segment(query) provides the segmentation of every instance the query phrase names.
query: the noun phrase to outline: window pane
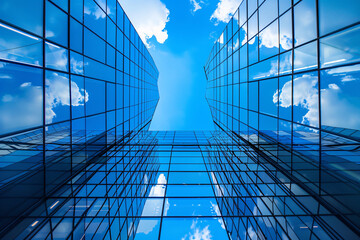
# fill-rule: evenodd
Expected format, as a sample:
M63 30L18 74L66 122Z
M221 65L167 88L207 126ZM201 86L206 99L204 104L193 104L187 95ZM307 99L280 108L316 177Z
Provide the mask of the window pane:
M293 85L294 90L293 95L293 109L294 121L304 124L317 127L319 126L319 119L318 104L319 100L318 95L318 79L317 72L311 72L313 73L300 74L294 76Z
M0 19L6 21L38 35L42 36L43 28L43 0L31 0L33 1L25 0L0 0Z
M355 0L344 0L340 1L332 0L319 0L319 8L320 34L321 36L328 33L347 26L360 21L360 2Z
M22 66L14 64L0 62L1 69L0 80L0 134L4 134L15 131L23 130L29 128L40 126L43 124L43 99L42 76L42 70L30 67Z
M38 38L6 25L0 23L0 58L13 61L20 62L37 65L42 65L43 61L42 60L42 40Z
M67 46L68 40L68 23L67 25L68 20L68 16L58 8L51 3L50 2L46 2L46 29L45 36L46 38L64 46Z
M312 40L316 38L317 36L317 27L316 13L315 0L303 0L296 5L294 9L294 14L295 36L295 44L296 46Z
M358 43L360 42L360 26L354 27L327 37L320 39L321 57L321 66L324 67L336 66L336 65L355 62L360 60L360 47Z
M70 116L70 97L69 80L68 76L69 75L51 71L46 71L45 94L45 112L46 124L67 120L69 120Z
M46 42L45 47L45 66L49 68L52 68L57 70L68 71L68 50L59 46Z
M350 66L325 70L321 72L321 113L322 127L329 127L346 128L360 130L360 97L359 93L360 85L360 65L353 65L355 66Z

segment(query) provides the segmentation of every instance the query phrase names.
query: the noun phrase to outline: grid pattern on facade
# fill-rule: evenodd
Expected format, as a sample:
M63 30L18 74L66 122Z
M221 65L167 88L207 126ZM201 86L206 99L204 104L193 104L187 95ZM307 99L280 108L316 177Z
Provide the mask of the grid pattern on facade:
M320 203L298 185L283 175L245 143L235 141L223 132L141 132L132 136L124 146L116 146L74 177L40 206L13 231L19 234L21 227L25 227L17 238L46 239L160 239L193 239L197 237L212 239L256 239L260 238L275 239L355 239L355 235Z
M358 152L359 142L358 131L360 127L360 99L357 92L360 87L359 47L358 42L360 30L359 17L360 4L356 1L295 0L291 1L273 0L244 0L213 47L205 67L208 83L206 96L215 122L218 128L227 131L232 131L274 162L283 172L288 173L314 196L320 197L340 215L343 215L348 225L359 231L359 209L356 205L360 195L359 182Z
M83 168L96 156L114 144L123 141L130 132L148 129L159 97L157 85L158 71L152 58L124 11L116 0L74 0L70 1L48 0L11 0L0 2L0 141L1 200L0 215L0 232L6 228L21 215L62 184L75 173Z

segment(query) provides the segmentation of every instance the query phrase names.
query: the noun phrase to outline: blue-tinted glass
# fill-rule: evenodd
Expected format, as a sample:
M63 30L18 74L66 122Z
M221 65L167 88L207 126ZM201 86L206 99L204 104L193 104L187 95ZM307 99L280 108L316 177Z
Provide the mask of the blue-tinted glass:
M218 216L219 212L219 208L217 204L216 199L212 198L165 198L165 207L168 209L164 212L164 216Z
M83 5L83 1L70 0L70 12L71 16L72 16L78 20L78 21L83 22L83 10L84 6Z
M87 29L85 29L84 32L84 54L90 57L98 60L102 62L105 62L105 42L93 33ZM96 48L93 47L96 46Z
M321 121L322 126L329 127L346 128L360 130L360 99L358 91L360 86L360 67L358 64L353 66L343 67L326 70L321 71Z
M50 2L46 2L46 20L45 24L46 28L45 36L46 38L64 46L68 46L68 18L67 14L62 11L51 3Z
M84 24L102 38L105 39L106 19L106 15L102 9L92 0L85 0L84 3Z
M83 55L81 55L75 52L71 51L70 58L70 69L71 73L82 75L84 74L84 59Z
M54 3L62 9L67 12L68 10L68 1L70 0L52 0L53 4Z
M280 17L280 49L281 51L285 51L291 49L293 44L293 38L292 33L293 35L292 22L292 13L293 12L289 11Z
M320 39L320 55L321 53L320 59L322 67L327 67L334 66L342 64L355 62L359 61L360 57L360 48L358 43L360 40L360 26L354 27L327 37Z
M88 100L88 94L85 90L84 79L84 77L77 76L75 75L71 75L71 87L72 107L72 117L74 118L83 117L85 114L85 104Z
M111 110L115 109L116 99L116 92L115 94L116 89L114 84L108 83L107 84L107 88L106 92L107 98L107 110Z
M260 97L260 105L259 103L260 112L272 115L276 117L277 115L277 108L278 84L278 80L279 79L275 78L274 79L264 80L259 82L260 86L259 99Z
M205 218L189 218L177 219L167 218L163 220L162 225L162 229L160 237L161 240L173 239L176 240L189 240L193 239L200 234L202 236L206 236L206 238L212 237L212 239L225 239L223 240L229 239L227 235L226 231L224 227L224 224L221 218L213 218L209 219Z
M316 38L317 36L317 27L316 13L315 0L303 0L296 5L294 9L294 16L295 38L295 44L296 46L312 40Z
M82 53L83 49L83 27L80 23L75 20L71 18L70 21L70 47L71 49L76 51Z
M169 184L210 184L210 181L207 173L203 172L171 172L169 176Z
M97 80L86 78L85 81L85 88L88 95L88 100L86 103L86 115L90 115L100 113L105 111L105 82Z
M240 69L246 67L248 63L248 59L247 55L248 51L248 47L247 44L245 45L244 46L240 48Z
M265 3L260 6L259 11L259 29L260 31L268 25L274 20L278 17L278 10L277 12L278 6L278 0L266 0Z
M248 21L248 39L250 39L258 33L258 20L257 11Z
M292 51L288 51L280 55L279 60L279 75L284 75L291 74L292 72Z
M259 34L260 60L270 57L279 53L279 48L278 27L278 21L274 21L271 25L267 27Z
M257 0L250 0L246 1L248 2L248 12L249 16L251 16L257 8L258 7Z
M281 14L290 8L292 3L291 2L293 1L289 0L279 0L279 12L280 10L279 14Z
M29 34L28 34L4 24L0 24L0 58L13 61L20 62L37 65L42 65L43 61L42 60L42 40Z
M213 197L214 193L211 185L169 185L168 187L167 185L166 196L169 197Z
M68 76L69 75L51 71L46 71L45 94L45 120L47 124L58 122L66 120L69 120L70 116L70 97L69 80Z
M279 89L278 96L274 96L278 98L279 113L279 117L290 121L291 120L292 106L292 80L291 82L292 77L291 76L288 76L284 77L280 77L279 80Z
M250 82L249 85L249 109L251 110L258 111L258 82Z
M140 221L136 231L135 240L140 240L157 239L159 235L160 223L160 219L154 218L142 218Z
M248 42L248 59L249 64L252 64L257 62L258 60L258 50L259 52L258 45L258 37L256 36Z
M45 45L45 66L49 68L55 69L57 70L68 71L68 50L59 46L46 42Z
M319 16L320 34L321 36L336 30L347 26L357 22L360 20L360 14L359 16L360 8L360 2L355 0L344 0L340 1L332 0L319 0Z
M318 58L317 53L317 41L310 43L295 49L294 52L294 72L305 71L311 69L313 69L317 67L317 62Z
M317 127L319 126L319 113L318 104L319 100L318 93L318 77L316 71L311 73L307 73L303 74L295 75L293 79L293 113L294 121L304 124ZM284 94L284 96L290 96L290 92L282 92L279 94ZM288 87L286 90L289 91Z
M43 0L35 0L31 1L25 0L2 0L0 3L0 19L6 21L38 35L42 36L43 28Z
M25 129L39 126L43 124L43 105L42 70L9 63L0 62L1 69L0 78L0 110L1 114L0 117L0 134L4 134Z

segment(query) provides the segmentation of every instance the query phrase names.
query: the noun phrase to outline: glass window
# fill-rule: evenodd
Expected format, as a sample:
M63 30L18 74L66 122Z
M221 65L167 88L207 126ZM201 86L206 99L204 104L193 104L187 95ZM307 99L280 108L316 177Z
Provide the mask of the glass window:
M228 239L227 231L223 228L224 224L222 218L210 218L212 219L204 218L164 218L162 224L160 240L175 239L183 239L185 235L190 237L187 239L195 239L199 234L203 232L207 232L211 235L212 239Z
M250 82L249 85L249 109L254 111L258 111L258 83L257 81L255 82Z
M292 33L293 35L292 22L292 13L293 12L289 11L280 17L280 51L285 51L291 49L293 44L293 39Z
M73 75L71 75L71 87L72 107L72 117L74 118L83 117L85 114L85 110L84 106L85 104L88 100L88 94L85 90L84 77ZM83 130L85 129L80 129Z
M239 8L239 16L240 26L242 26L247 20L247 1L242 1L242 2Z
M267 0L260 6L259 11L259 29L260 31L266 27L268 25L274 20L278 17L278 0Z
M53 0L51 1L55 3L55 4L66 12L68 12L68 0Z
M71 0L70 1L70 12L71 16L72 16L78 20L78 21L83 22L83 7L83 1Z
M250 39L258 33L258 22L257 11L256 14L255 14L249 19L248 24L248 38Z
M321 48L320 54L321 54L320 58L322 67L327 67L334 66L342 64L355 62L360 60L360 47L358 43L360 42L360 26L357 26L324 38L320 39L320 50Z
M38 38L6 25L0 23L0 58L13 61L26 63L36 65L43 65L42 56L42 40Z
M68 50L59 46L52 44L48 42L45 42L45 66L49 68L55 69L57 70L68 71Z
M260 102L259 106L260 112L272 115L276 117L277 116L278 92L278 80L279 79L275 78L274 79L270 79L261 81L259 82L260 86L259 85L260 90L259 95Z
M31 0L33 1L25 0L2 0L0 3L0 19L4 20L17 26L24 29L34 33L42 37L43 31L43 0Z
M85 28L84 43L84 54L88 56L96 59L102 62L105 62L105 43L104 41L89 30ZM95 45L96 47L96 48L94 47Z
M249 16L251 16L257 8L258 7L257 2L257 0L248 0L248 12Z
M258 62L258 38L257 36L253 38L253 39L248 42L248 55L249 62L248 64L250 65L254 63Z
M43 103L42 70L40 69L9 63L0 62L1 69L0 78L0 134L4 134L29 128L40 126L43 124Z
M292 72L292 51L288 51L280 55L279 62L279 75L284 75L293 73Z
M218 213L216 211L218 208L218 206L215 198L167 198L165 199L166 203L167 211L164 212L164 216L217 216Z
M295 49L294 52L294 72L304 71L307 70L316 68L318 59L317 56L317 41L310 43Z
M116 97L115 89L115 84L107 83L107 91L106 89L107 103L106 101L107 110L111 110L115 109Z
M64 46L68 46L68 18L67 14L62 11L51 3L50 2L46 2L46 29L45 36L46 38Z
M274 21L271 25L267 27L259 34L260 49L260 60L262 60L275 55L279 53L279 48L278 25L278 21Z
M240 84L240 107L244 108L245 109L249 108L248 107L248 83L244 83Z
M82 53L83 49L83 26L75 20L71 18L70 23L70 48L80 53Z
M301 44L305 43L314 39L317 37L317 24L316 13L315 0L303 0L296 5L294 9L294 21L295 29L295 45L297 46Z
M106 21L106 15L102 9L92 0L84 0L84 24L102 38L105 39Z
M280 15L291 7L292 1L290 0L279 0L279 11L280 11L279 13Z
M86 78L85 83L85 88L88 95L88 100L86 104L86 114L89 115L100 113L105 111L105 82L97 80Z
M288 76L284 77L280 77L279 80L279 90L277 95L278 96L274 95L274 102L278 101L277 103L279 107L279 117L287 120L291 121L292 115L292 76Z
M359 93L360 85L360 65L354 65L343 67L330 69L321 71L321 115L322 127L333 127L360 130L360 97Z
M348 0L337 1L335 0L319 0L319 10L320 32L321 36L341 28L352 24L360 21L360 1Z
M69 75L51 71L46 71L45 94L45 119L47 124L58 122L66 120L69 120L70 116L70 97L69 80L68 76Z
M70 60L70 69L71 73L76 74L83 75L84 73L84 59L83 55L81 55L75 52L71 51Z
M154 239L158 239L159 235L160 223L160 218L142 218L140 221L138 226L136 230L135 240L143 240Z
M301 74L297 75L294 75L293 82L293 112L294 122L297 122L311 126L318 127L319 125L319 115L318 104L319 100L318 93L318 77L317 72L312 72L310 73Z

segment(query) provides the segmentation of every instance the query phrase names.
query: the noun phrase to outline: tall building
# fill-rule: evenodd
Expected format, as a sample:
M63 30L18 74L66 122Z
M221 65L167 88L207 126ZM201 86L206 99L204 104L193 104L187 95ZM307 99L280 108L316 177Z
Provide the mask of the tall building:
M147 131L159 98L157 83L159 73L152 58L117 0L2 0L0 6L0 239L147 239L175 240L246 239L360 239L360 210L357 203L360 199L359 152L360 106L359 88L360 73L359 44L360 4L353 0L340 1L326 0L244 0L214 46L205 67L208 86L206 95L217 130L212 132Z
M356 1L332 1L324 0L280 1L275 0L243 1L219 38L213 47L205 68L208 84L206 95L216 126L247 143L278 170L295 182L318 202L324 205L326 209L314 208L317 214L327 210L351 230L359 234L360 221L359 216L360 210L357 203L360 199L359 159L360 99L358 92L360 88L359 39L360 3ZM333 238L357 239L340 232L345 228L333 229L340 235ZM325 222L329 223L333 220L320 217ZM308 227L315 233L314 224Z

